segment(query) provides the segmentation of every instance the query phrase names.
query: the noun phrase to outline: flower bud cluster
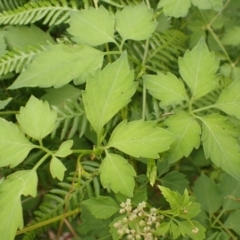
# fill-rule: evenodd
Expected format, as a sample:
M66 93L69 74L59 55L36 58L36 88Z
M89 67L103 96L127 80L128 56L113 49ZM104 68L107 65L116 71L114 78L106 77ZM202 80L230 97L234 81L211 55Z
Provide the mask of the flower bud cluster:
M135 209L133 208L131 203L131 199L127 199L125 203L120 204L121 208L119 213L127 215L120 220L114 223L114 227L117 228L117 232L121 237L126 236L126 239L133 240L142 240L140 239L149 240L157 240L157 239L154 235L155 230L160 226L160 222L163 218L163 216L157 213L157 209L153 208L149 209L151 210L146 211L146 202L139 203L137 207Z

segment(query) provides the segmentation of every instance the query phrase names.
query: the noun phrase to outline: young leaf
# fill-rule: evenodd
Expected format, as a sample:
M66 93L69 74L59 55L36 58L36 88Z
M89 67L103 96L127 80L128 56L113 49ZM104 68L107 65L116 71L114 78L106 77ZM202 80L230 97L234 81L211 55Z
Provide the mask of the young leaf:
M214 114L200 118L203 123L203 133L202 138L204 151L207 158L211 158L215 165L223 169L238 180L240 180L240 147L237 141L234 137L236 134L234 127L228 122L226 122L226 118L218 114Z
M56 153L55 152L55 156L60 157L65 157L71 154L72 152L71 148L73 144L73 140L67 140L69 141L64 141L60 146Z
M176 76L171 73L167 73L167 75L160 73L157 74L159 75L147 75L143 76L143 80L147 89L153 97L154 97L159 100L161 100L160 106L164 108L165 107L172 104L176 104L180 103L184 100L187 100L187 95L182 81L179 80Z
M128 123L125 119L115 128L112 134L108 143L107 147L113 147L127 154L137 157L155 158L160 158L158 153L163 152L169 149L170 144L174 141L174 137L167 130L157 127L155 122L145 122L141 120L133 121Z
M194 188L194 195L196 196L197 200L201 205L202 209L206 211L211 215L217 211L220 207L222 203L222 200L220 191L216 184L204 174L202 174L197 180L195 183Z
M134 6L128 6L124 7L124 9L120 11L117 11L116 16L116 29L120 35L123 41L130 39L138 41L148 39L154 31L157 25L157 22L153 22L153 11L149 9L148 8L144 3Z
M70 28L67 29L69 33L74 36L73 40L78 43L83 43L88 45L95 46L103 44L109 42L115 42L114 35L114 25L115 23L114 16L101 5L98 9L91 7L90 8L78 11L72 11L71 14L70 23L69 21Z
M4 119L0 118L0 167L2 167L10 165L11 168L16 166L24 160L28 154L35 146L30 142L28 140L15 124L8 122Z
M126 53L122 53L124 54L116 61L112 64L109 65L101 71L98 71L93 77L88 79L86 89L83 93L83 100L87 118L90 122L94 130L99 134L106 123L123 107L130 102L130 99L135 92L138 84L133 82L134 78L132 70L130 71Z
M88 199L88 200L82 202L81 204L87 207L88 209L91 213L93 215L97 218L103 219L107 219L120 210L120 208L118 204L110 197L106 196L100 196L100 197Z
M199 148L200 144L200 138L201 130L200 126L194 117L182 111L178 111L175 115L170 116L165 122L165 123L168 127L169 132L173 133L176 137L176 138L175 142L171 145L170 149L167 154L168 154L168 161L171 163L175 162L179 160L183 157L188 157L194 148Z
M115 154L107 153L106 151L106 156L103 161L99 169L101 182L104 188L111 188L115 193L119 192L127 196L132 197L135 184L134 180L134 176L136 176L135 170L134 169L127 161L127 160L120 156Z
M31 96L25 107L21 107L20 112L20 114L16 115L16 117L24 132L26 133L33 138L37 140L41 140L53 131L55 127L55 122L57 117L57 113L55 111L51 110L49 105L47 102L43 102L39 100L33 96Z
M181 235L185 237L185 235L186 235L190 236L192 240L201 240L205 239L205 229L199 222L192 220L194 221L179 221L177 222L181 233Z
M147 172L146 174L151 185L152 186L154 185L157 177L157 167L156 163L154 159L148 159L147 166Z
M64 172L67 170L63 163L57 158L54 156L53 156L50 163L50 171L53 178L56 178L60 180L61 181L63 180L64 176Z
M205 95L216 87L217 82L217 78L215 74L218 68L219 62L220 61L215 58L215 54L213 52L209 52L208 48L203 38L201 38L198 43L191 51L187 50L182 59L180 56L179 61L180 73L184 81L186 82L190 89L192 94L192 99L196 99L201 97Z
M35 57L34 61L29 64L26 70L22 72L15 82L8 89L15 89L23 87L41 87L45 88L53 86L57 88L62 86L68 83L73 80L78 80L78 84L82 83L86 80L86 76L91 73L97 68L101 67L103 59L103 54L99 51L85 45L75 45L71 46L60 44L55 45L51 45L48 50L40 53ZM82 78L82 81L77 79Z
M3 109L11 102L12 98L10 96L8 99L4 100L0 100L0 110Z
M14 240L17 229L22 229L23 225L22 207L21 202L21 195L30 195L35 197L37 192L37 176L36 171L30 170L25 170L21 171L18 171L8 176L6 180L3 181L1 185L0 200L0 205L3 206L0 212L0 219L2 219L0 226L1 238L10 240Z
M158 4L158 6L156 7L161 8L162 6L165 15L168 16L177 18L181 17L185 17L186 16L191 5L191 0L161 0Z
M219 109L230 115L237 117L239 120L240 118L240 81L236 80L231 84L225 89L224 89L216 103L215 106Z

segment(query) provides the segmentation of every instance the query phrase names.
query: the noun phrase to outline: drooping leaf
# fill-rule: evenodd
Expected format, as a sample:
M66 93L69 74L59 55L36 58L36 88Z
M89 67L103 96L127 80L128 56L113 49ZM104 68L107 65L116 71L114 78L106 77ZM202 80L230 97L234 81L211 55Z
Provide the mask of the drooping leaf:
M63 163L57 158L58 157L53 156L50 163L50 171L53 178L56 178L60 180L61 181L63 180L64 176L64 172L67 170Z
M202 174L197 180L194 185L194 195L196 196L197 200L201 205L202 209L206 211L211 215L217 211L220 207L222 203L221 193L219 189L215 183L204 174Z
M155 122L146 121L138 120L130 122L124 120L115 128L113 132L107 145L109 147L113 147L127 154L137 157L155 158L159 158L159 153L168 150L170 145L175 139L172 134L170 134L167 130L157 127Z
M11 102L12 98L12 97L7 98L9 99L4 100L0 100L0 110L3 109Z
M1 185L0 198L0 205L5 207L1 208L0 214L1 224L0 223L1 238L10 240L14 240L17 229L21 229L23 226L23 221L21 199L21 195L30 195L35 197L37 192L37 176L36 171L32 170L21 170L23 171L18 171L8 176L7 179L3 181Z
M64 141L60 146L56 153L55 152L55 156L60 157L65 157L71 154L72 152L71 148L73 144L73 140L67 140L69 141Z
M163 8L164 14L167 16L178 18L180 17L184 17L186 16L191 5L191 0L161 0L158 5L158 8Z
M190 236L192 240L201 240L205 239L205 229L198 221L192 220L191 222L189 221L179 221L177 222L181 233L181 235L185 237L186 235Z
M167 75L160 73L157 74L159 75L147 75L143 76L143 80L147 89L153 97L154 97L161 101L160 105L161 107L165 107L172 104L176 104L180 103L184 100L187 100L187 95L183 84L175 75L171 73L167 73Z
M184 81L186 82L190 89L192 94L192 99L196 99L201 97L213 90L216 86L217 82L217 78L215 74L218 68L219 60L215 58L214 52L209 52L208 48L203 38L201 38L198 43L191 51L187 50L182 59L180 56L179 61L180 73Z
M55 127L55 122L57 117L57 113L55 111L51 110L49 104L40 100L39 100L33 96L31 96L25 107L21 107L20 112L16 117L24 132L26 133L33 138L37 140L41 140L45 137L52 132Z
M69 21L70 28L67 29L69 33L74 36L73 39L75 42L82 43L89 45L94 46L100 45L109 42L115 42L114 35L114 25L115 23L114 16L101 5L98 9L91 7L90 8L78 11L72 11L71 14L70 23Z
M148 8L144 3L138 5L134 6L128 6L124 7L122 11L117 11L116 16L116 29L120 35L123 40L124 41L128 39L136 40L137 41L144 40L150 37L151 35L154 31L158 23L153 21L153 11L149 9Z
M194 117L184 112L180 111L174 115L170 116L164 123L168 126L168 130L176 136L176 140L174 142L171 146L170 149L167 154L168 154L168 160L171 164L172 163L179 160L183 157L188 157L194 148L199 148L200 144L200 138L201 130L200 126Z
M199 9L203 9L205 10L209 9L213 9L217 11L221 10L223 6L223 0L191 0L193 5L199 8Z
M114 214L119 211L120 207L119 206L111 197L105 196L100 196L100 197L88 199L88 200L82 202L83 205L86 206L91 213L93 215L97 218L102 219L106 219L110 217Z
M239 235L240 235L239 223L240 215L240 210L236 211L235 211L231 213L230 213L227 219L224 223L224 227L229 228L233 230Z
M240 27L238 26L233 26L233 27L227 30L224 34L221 40L223 44L228 45L236 46L240 44L240 37L239 39L240 31Z
M99 134L106 123L123 107L130 102L130 99L136 90L137 84L133 82L134 79L132 70L130 71L126 53L124 53L119 59L102 70L97 72L93 77L88 79L86 89L83 93L83 100L85 108L87 118L90 122L94 130Z
M127 160L120 156L115 154L109 153L108 152L102 163L99 169L101 182L104 188L111 188L115 193L119 192L127 196L132 197L135 183L134 181L134 177L136 174L134 169L127 161Z
M189 183L188 181L183 174L177 171L172 171L168 173L167 174L160 178L161 183L163 186L168 188L172 190L173 191L177 191L181 194L183 194L185 189L187 188Z
M213 114L201 118L203 125L203 134L202 136L203 146L206 158L210 157L216 166L221 167L225 171L231 175L238 180L240 180L240 147L237 141L234 137L236 137L236 132L233 126L228 122L226 122L226 118L218 114Z
M8 89L15 89L23 87L43 87L45 88L53 86L56 87L60 87L68 83L73 80L78 84L86 82L86 76L91 73L97 68L101 67L103 59L103 53L86 45L77 45L69 46L60 44L49 46L48 50L40 53L35 57L33 62L29 64L26 70L22 72L15 82Z
M10 167L14 167L16 166L24 160L28 154L35 146L26 138L22 132L20 132L18 127L14 124L5 120L5 119L0 118L0 167L6 166L10 165Z
M223 91L215 104L217 108L223 111L229 115L231 115L237 117L239 120L240 118L240 81L236 80L225 89Z

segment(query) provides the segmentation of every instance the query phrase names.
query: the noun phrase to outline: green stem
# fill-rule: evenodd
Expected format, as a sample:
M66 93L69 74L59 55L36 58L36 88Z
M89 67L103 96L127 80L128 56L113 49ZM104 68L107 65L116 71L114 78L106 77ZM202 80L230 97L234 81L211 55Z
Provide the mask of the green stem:
M33 170L36 170L49 156L53 154L51 153L46 153L37 163L34 167Z
M104 55L112 55L119 54L119 55L123 53L120 51L107 51L109 52L104 52Z
M8 115L17 114L20 112L18 111L3 111L5 112L0 112L0 115Z
M204 107L191 111L191 113L194 113L203 111L209 109L214 108L217 106L214 104L212 105L211 105Z
M75 215L79 213L80 213L80 209L78 208L76 209L75 209L66 213L62 214L58 216L47 220L33 225L25 228L21 230L17 231L16 235L19 235L33 230L44 226L60 220L70 216Z

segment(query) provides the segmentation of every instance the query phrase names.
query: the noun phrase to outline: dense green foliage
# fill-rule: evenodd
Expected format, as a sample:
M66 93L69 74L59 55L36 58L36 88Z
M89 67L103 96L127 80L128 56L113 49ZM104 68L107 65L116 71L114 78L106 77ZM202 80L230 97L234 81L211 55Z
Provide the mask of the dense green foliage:
M125 0L50 0L0 0L0 169L0 227L1 239L11 240L16 239L58 239L68 234L71 239L115 239L149 239L220 240L240 239L239 221L240 215L240 30L240 0Z

